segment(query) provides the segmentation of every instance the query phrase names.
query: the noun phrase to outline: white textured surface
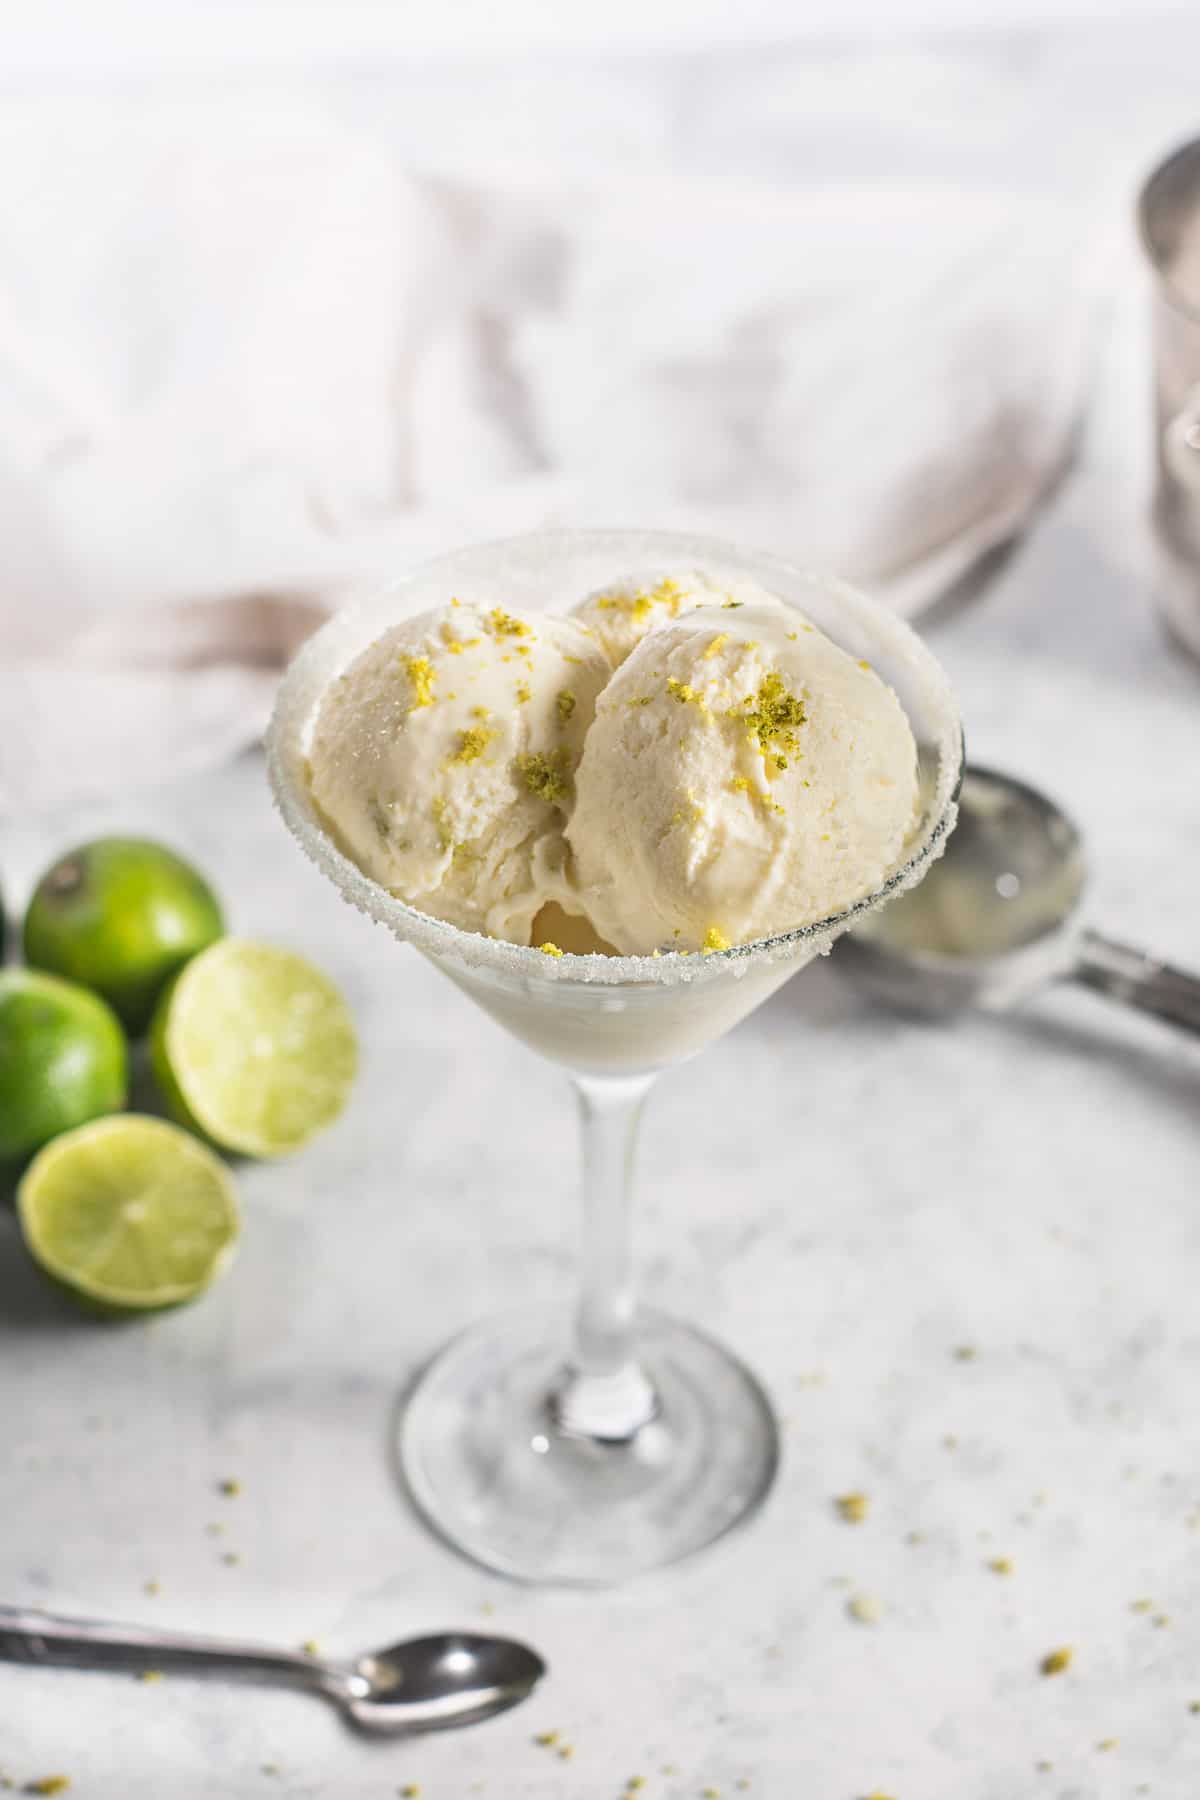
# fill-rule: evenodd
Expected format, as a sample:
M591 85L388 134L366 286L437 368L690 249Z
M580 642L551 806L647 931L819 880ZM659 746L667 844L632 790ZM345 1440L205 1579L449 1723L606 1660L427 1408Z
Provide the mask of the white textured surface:
M516 1049L435 972L337 901L272 817L258 759L216 776L7 832L0 859L12 895L71 834L129 825L162 832L202 859L228 894L236 926L306 948L346 985L363 1029L366 1069L352 1110L336 1131L296 1163L239 1172L248 1225L240 1260L221 1290L180 1315L122 1329L79 1322L34 1279L0 1216L0 1596L8 1600L355 1648L433 1625L489 1623L529 1635L554 1665L543 1698L489 1727L405 1746L358 1743L314 1702L282 1694L0 1669L0 1764L22 1780L63 1769L80 1800L374 1800L416 1781L427 1800L616 1800L629 1776L646 1775L645 1800L693 1800L707 1786L780 1800L854 1800L878 1790L899 1800L1194 1799L1200 1776L1200 1552L1197 1462L1200 1054L1086 996L1050 995L1021 1020L928 1028L869 1013L818 964L689 1068L667 1077L649 1115L642 1165L641 1252L657 1298L713 1326L768 1379L787 1425L783 1477L764 1517L715 1555L609 1597L527 1593L478 1573L429 1540L399 1499L386 1456L395 1394L425 1354L457 1325L511 1300L559 1293L567 1277L574 1167L571 1121L558 1075ZM959 686L972 752L1052 787L1087 829L1096 871L1088 911L1106 930L1196 963L1198 674L1166 647L1151 618L1137 474L1126 449L1146 385L1135 333L1113 372L1086 467L983 600L939 625L933 642ZM838 1521L830 1497L858 1486L873 1502L861 1527ZM1071 1673L1044 1681L1037 1660L1063 1643L1077 1649ZM577 1744L569 1764L530 1740L551 1727ZM881 1604L873 1626L846 1616L858 1591ZM237 1500L215 1492L227 1474L244 1483ZM1143 1596L1171 1622L1129 1610ZM1010 1555L1007 1579L983 1563Z
M484 1622L529 1635L554 1665L542 1698L487 1728L406 1745L360 1744L316 1703L284 1694L0 1669L0 1763L22 1779L64 1769L81 1800L387 1796L415 1780L425 1800L615 1800L628 1776L646 1774L648 1800L692 1800L706 1785L784 1800L854 1800L877 1789L900 1800L1111 1800L1140 1792L1190 1798L1200 1782L1200 1546L1194 1426L1200 1373L1199 1055L1167 1034L1083 996L1049 996L1021 1020L928 1028L869 1013L818 965L692 1066L666 1078L650 1114L642 1162L641 1252L657 1296L727 1336L768 1379L786 1423L785 1470L765 1516L716 1554L607 1598L522 1591L477 1572L428 1539L398 1495L386 1454L396 1394L427 1352L459 1324L518 1297L559 1294L568 1276L575 1143L559 1076L509 1043L436 972L337 901L272 817L259 759L215 776L10 834L2 864L15 894L64 838L120 824L162 831L204 861L229 895L236 926L306 948L344 983L363 1027L365 1075L345 1123L296 1163L240 1171L248 1230L227 1282L195 1309L128 1329L80 1323L27 1270L6 1216L0 1223L0 1595L9 1600L354 1648L434 1625ZM1139 384L1132 360L1112 381L1089 464L985 598L936 630L979 757L1050 783L1086 826L1097 865L1090 913L1113 932L1195 962L1197 677L1157 635L1141 573L1137 482L1104 422L1129 418ZM867 1523L841 1524L830 1497L856 1487L872 1497ZM1042 1680L1037 1660L1061 1643L1077 1648L1071 1673ZM553 1727L577 1744L569 1764L531 1740ZM881 1604L873 1626L847 1616L855 1591ZM215 1492L227 1474L244 1483L237 1500ZM1014 1560L1007 1579L983 1566L997 1554ZM1144 1595L1171 1623L1129 1610Z

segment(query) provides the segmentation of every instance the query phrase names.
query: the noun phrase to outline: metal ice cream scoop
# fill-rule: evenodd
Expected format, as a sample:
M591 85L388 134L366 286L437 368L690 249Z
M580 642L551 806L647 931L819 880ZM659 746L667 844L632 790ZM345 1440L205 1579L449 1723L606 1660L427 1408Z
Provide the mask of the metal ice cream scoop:
M964 777L958 823L944 854L916 888L885 907L837 944L834 965L863 990L896 1009L943 1017L970 1009L1008 1011L1051 983L1070 980L1191 1032L1200 1032L1200 978L1084 927L1078 915L1088 871L1078 828L1050 799L1013 777L974 765Z

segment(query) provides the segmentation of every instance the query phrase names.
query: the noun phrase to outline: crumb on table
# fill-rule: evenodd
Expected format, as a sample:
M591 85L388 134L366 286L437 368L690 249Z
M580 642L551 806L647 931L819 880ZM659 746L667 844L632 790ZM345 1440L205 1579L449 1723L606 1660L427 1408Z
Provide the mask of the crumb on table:
M834 1504L838 1513L843 1521L854 1524L862 1523L868 1515L870 1504L867 1494L857 1491L853 1491L837 1497Z

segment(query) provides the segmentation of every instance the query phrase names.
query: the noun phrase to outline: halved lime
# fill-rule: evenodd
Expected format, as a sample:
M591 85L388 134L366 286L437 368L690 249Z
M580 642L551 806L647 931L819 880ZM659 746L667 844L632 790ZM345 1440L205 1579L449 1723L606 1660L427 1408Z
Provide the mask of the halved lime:
M17 1193L18 1213L27 1248L46 1272L67 1288L110 1311L139 1312L178 1304L202 1293L230 1262L239 1230L238 1210L230 1175L216 1156L187 1133L163 1121L133 1114L97 1120L59 1137L39 1153L24 1175Z
M356 1072L357 1042L349 1012L335 985L302 957L278 947L227 937L195 957L174 980L161 1002L150 1032L153 1068L173 1115L227 1150L258 1156L275 1156L297 1149L334 1121L343 1109Z

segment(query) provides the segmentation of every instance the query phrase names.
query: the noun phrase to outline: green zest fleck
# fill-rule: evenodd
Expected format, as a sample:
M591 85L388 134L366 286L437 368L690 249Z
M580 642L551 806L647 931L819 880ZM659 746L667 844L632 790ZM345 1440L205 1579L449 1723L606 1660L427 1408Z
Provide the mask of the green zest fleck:
M778 771L788 768L788 757L799 752L799 728L805 724L807 717L803 701L787 689L779 673L773 670L764 677L755 696L746 700L738 717L742 718L750 728L748 735L752 741L756 741L763 756L771 760Z
M571 718L576 708L576 697L570 690L564 689L558 693L556 701L557 712L561 723L565 725Z
M729 939L714 925L710 925L707 930L702 945L702 952L706 955L727 950L731 947Z
M555 958L561 958L564 954L563 950L552 942L547 941L538 946L539 951L543 954Z
M531 752L516 757L516 767L527 789L537 797L551 804L559 804L569 796L571 791L571 761L569 753L563 747L546 752Z

